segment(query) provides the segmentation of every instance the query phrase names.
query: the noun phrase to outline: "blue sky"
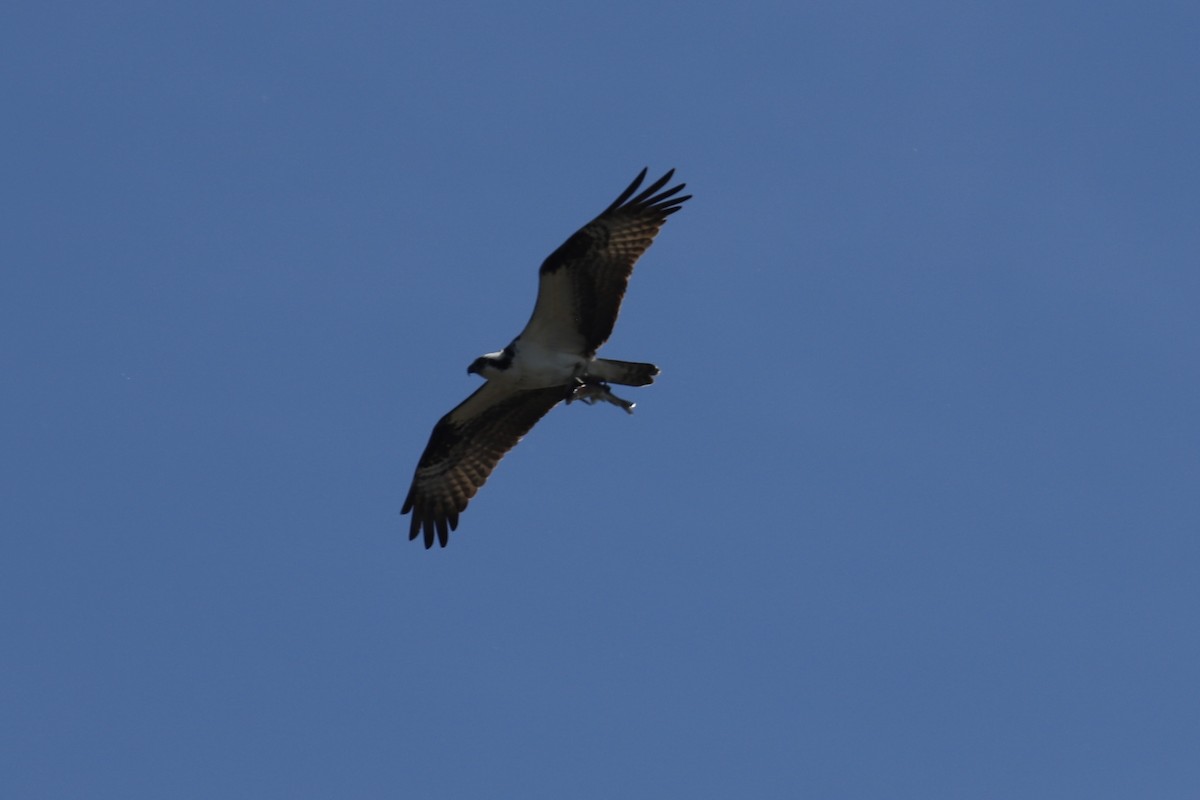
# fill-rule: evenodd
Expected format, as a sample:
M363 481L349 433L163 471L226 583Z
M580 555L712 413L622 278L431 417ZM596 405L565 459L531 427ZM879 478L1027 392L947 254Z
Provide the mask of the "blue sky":
M3 12L0 82L5 102L0 320L0 632L4 638L0 795L29 798L618 797L1023 798L1195 797L1200 787L1200 269L1200 14L1191 3L617 4L41 4ZM498 468L444 551L409 543L398 511L433 422L478 385L465 366L510 341L531 310L540 259L615 197L641 167L676 168L695 198L671 220L638 268L607 356L656 362L664 371L631 418L608 406L556 408Z

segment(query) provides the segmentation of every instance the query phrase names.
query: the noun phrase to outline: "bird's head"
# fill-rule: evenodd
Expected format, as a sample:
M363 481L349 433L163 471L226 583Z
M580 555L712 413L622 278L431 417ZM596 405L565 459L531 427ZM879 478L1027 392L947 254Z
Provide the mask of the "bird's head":
M511 347L505 350L480 356L469 365L467 370L468 374L477 374L488 380L495 374L506 369L511 365L514 353Z

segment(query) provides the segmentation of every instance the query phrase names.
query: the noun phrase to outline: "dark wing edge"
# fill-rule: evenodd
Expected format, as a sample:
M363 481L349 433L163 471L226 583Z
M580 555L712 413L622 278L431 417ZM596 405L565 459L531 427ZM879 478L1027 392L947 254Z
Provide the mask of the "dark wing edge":
M425 548L431 548L436 537L441 547L447 546L450 531L456 530L459 516L505 454L515 446L543 416L568 395L569 387L557 387L520 391L491 399L486 396L497 392L489 382L437 422L415 471L413 481L401 511L402 515L412 512L409 539L413 540L423 531Z
M627 188L599 215L569 238L542 262L539 273L553 272L578 260L597 248L607 244L609 237L597 237L598 230L592 227L602 223L609 224L626 217L630 222L639 222L644 226L645 244L631 259L629 266L647 248L668 216L680 210L683 203L690 199L693 195L675 196L686 187L686 183L681 183L659 194L655 194L672 179L675 172L673 168L635 197L633 196L647 175L648 168L643 168Z
M672 168L628 204L627 209L639 206L656 207L663 219L667 216L678 211L686 200L690 199L691 195L671 199L670 203L664 202L685 188L686 184L682 183L660 194L654 195L674 177L675 169ZM645 167L618 197L601 215L619 210L638 189L648 172L648 167Z
M644 167L629 186L598 216L570 237L543 262L539 271L543 278L564 268L570 269L577 284L578 303L575 312L589 352L593 354L611 334L634 264L649 247L668 216L678 211L691 195L678 195L687 185L682 183L664 190L676 171L672 169L639 192L649 169Z

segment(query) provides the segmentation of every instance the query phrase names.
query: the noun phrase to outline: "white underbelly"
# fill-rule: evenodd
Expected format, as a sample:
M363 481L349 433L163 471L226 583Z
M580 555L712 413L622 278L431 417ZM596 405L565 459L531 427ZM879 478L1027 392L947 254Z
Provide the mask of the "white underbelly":
M516 353L510 369L506 371L518 387L531 389L571 384L575 378L583 374L588 360L580 355L548 350L532 346L522 346L518 344Z

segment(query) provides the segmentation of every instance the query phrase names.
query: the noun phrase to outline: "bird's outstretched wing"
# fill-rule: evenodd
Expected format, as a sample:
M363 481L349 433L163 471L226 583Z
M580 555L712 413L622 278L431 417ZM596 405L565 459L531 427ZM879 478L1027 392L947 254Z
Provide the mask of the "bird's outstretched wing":
M450 532L456 528L459 516L505 454L551 409L570 394L571 388L564 386L518 391L501 388L497 382L489 381L441 419L436 425L415 471L414 478L401 513L412 512L410 541L423 531L425 548L432 547L435 536L442 547L446 546Z
M533 314L521 336L524 341L536 340L558 351L582 352L591 356L611 335L634 264L649 246L669 215L678 211L690 195L678 196L685 183L663 190L674 174L672 169L635 196L647 173L645 168L608 208L569 238L543 262L539 274L539 291Z

